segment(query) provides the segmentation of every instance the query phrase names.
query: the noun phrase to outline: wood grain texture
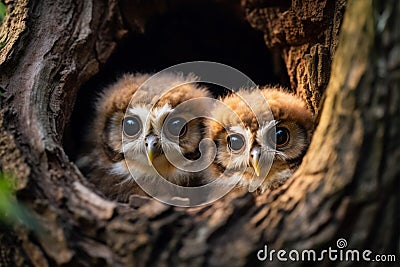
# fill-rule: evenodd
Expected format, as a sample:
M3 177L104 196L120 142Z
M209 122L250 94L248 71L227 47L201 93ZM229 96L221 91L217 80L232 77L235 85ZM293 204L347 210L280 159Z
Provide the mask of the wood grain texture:
M337 38L341 25L346 2L345 0L335 1L320 1L316 0L298 1L291 1L290 5L288 1L284 1L280 4L270 5L267 4L275 1L265 1L246 0L242 3L246 11L248 20L253 27L264 32L264 37L266 44L269 48L279 50L284 60L289 77L291 89L304 99L308 104L310 110L317 114L318 113L321 97L326 88L329 81L330 73L330 66L337 47L338 38Z

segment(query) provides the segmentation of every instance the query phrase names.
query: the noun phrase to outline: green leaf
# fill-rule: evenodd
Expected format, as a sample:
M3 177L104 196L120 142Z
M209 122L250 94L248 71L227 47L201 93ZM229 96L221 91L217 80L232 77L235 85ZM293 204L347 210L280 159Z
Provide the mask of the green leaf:
M6 14L6 10L7 10L6 6L1 0L0 2L0 23L2 22Z
M14 196L14 183L13 179L6 175L0 172L0 222L10 225L17 223L21 223L29 228L34 229L36 228L36 224L32 217L29 214L25 207L20 204L16 200Z

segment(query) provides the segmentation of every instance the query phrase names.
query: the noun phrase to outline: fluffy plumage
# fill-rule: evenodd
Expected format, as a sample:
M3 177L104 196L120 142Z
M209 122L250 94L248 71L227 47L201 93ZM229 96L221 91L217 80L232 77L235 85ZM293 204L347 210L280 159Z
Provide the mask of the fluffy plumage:
M239 94L244 98L239 97L238 94L231 94L222 99L222 102L235 112L228 113L224 108L218 107L211 113L215 121L207 122L207 137L213 139L217 147L217 154L213 164L209 167L205 176L210 180L225 184L234 183L239 179L238 186L243 187L249 186L252 180L265 178L259 189L263 191L268 188L274 187L286 181L293 173L299 165L309 145L313 128L313 119L310 112L306 107L304 102L294 95L286 92L280 88L273 88L264 87L260 90L264 98L255 90L240 90ZM268 157L275 157L268 175ZM273 116L270 113L265 101L267 101ZM247 101L251 108L245 103L243 99ZM254 114L258 116L259 122Z
M155 76L145 83L141 90L137 89L151 76L146 74L127 74L105 90L97 102L94 122L87 135L87 152L78 159L77 164L90 180L108 197L122 201L127 201L129 196L134 193L143 193L134 181L133 175L138 179L144 179L155 183L163 177L173 183L188 186L197 183L196 173L190 173L174 167L166 158L161 143L168 149L174 147L173 138L178 138L180 150L187 159L195 159L199 156L198 145L203 136L203 120L197 119L186 122L185 117L197 112L204 106L198 105L182 109L178 116L167 116L180 104L188 100L204 97L210 97L208 90L195 84L198 78L193 75L184 76L180 74L167 73ZM131 175L128 169L128 165L133 174ZM161 139L162 130L164 135Z

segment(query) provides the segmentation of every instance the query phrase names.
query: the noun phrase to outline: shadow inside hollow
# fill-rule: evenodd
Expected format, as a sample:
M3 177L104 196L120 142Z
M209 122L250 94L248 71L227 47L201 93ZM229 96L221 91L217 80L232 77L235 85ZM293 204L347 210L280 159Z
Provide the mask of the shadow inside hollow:
M200 1L189 4L183 3L172 10L153 18L146 24L144 33L130 33L128 37L120 43L116 51L99 73L80 89L70 124L66 129L64 140L64 147L71 160L74 161L81 147L85 131L92 121L95 100L97 95L106 86L114 81L125 72L132 72L153 73L177 64L192 61L213 61L228 65L244 73L257 84L275 84L285 82L286 77L278 77L274 72L272 60L272 55L265 45L262 33L253 29L245 19L244 13L236 1L228 2L235 6L226 7L228 0L221 5L216 1ZM227 91L214 85L211 89L216 97L223 94ZM237 9L241 12L232 12Z

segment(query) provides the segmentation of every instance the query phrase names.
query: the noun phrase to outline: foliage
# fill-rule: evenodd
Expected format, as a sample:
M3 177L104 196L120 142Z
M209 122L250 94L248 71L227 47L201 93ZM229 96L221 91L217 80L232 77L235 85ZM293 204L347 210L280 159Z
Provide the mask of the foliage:
M34 228L34 222L28 214L27 210L20 204L16 201L14 196L13 181L10 177L0 172L0 222L12 225L16 223L22 223L30 228Z
M6 14L6 8L7 10L5 3L4 5L3 1L0 1L0 23L2 22Z

